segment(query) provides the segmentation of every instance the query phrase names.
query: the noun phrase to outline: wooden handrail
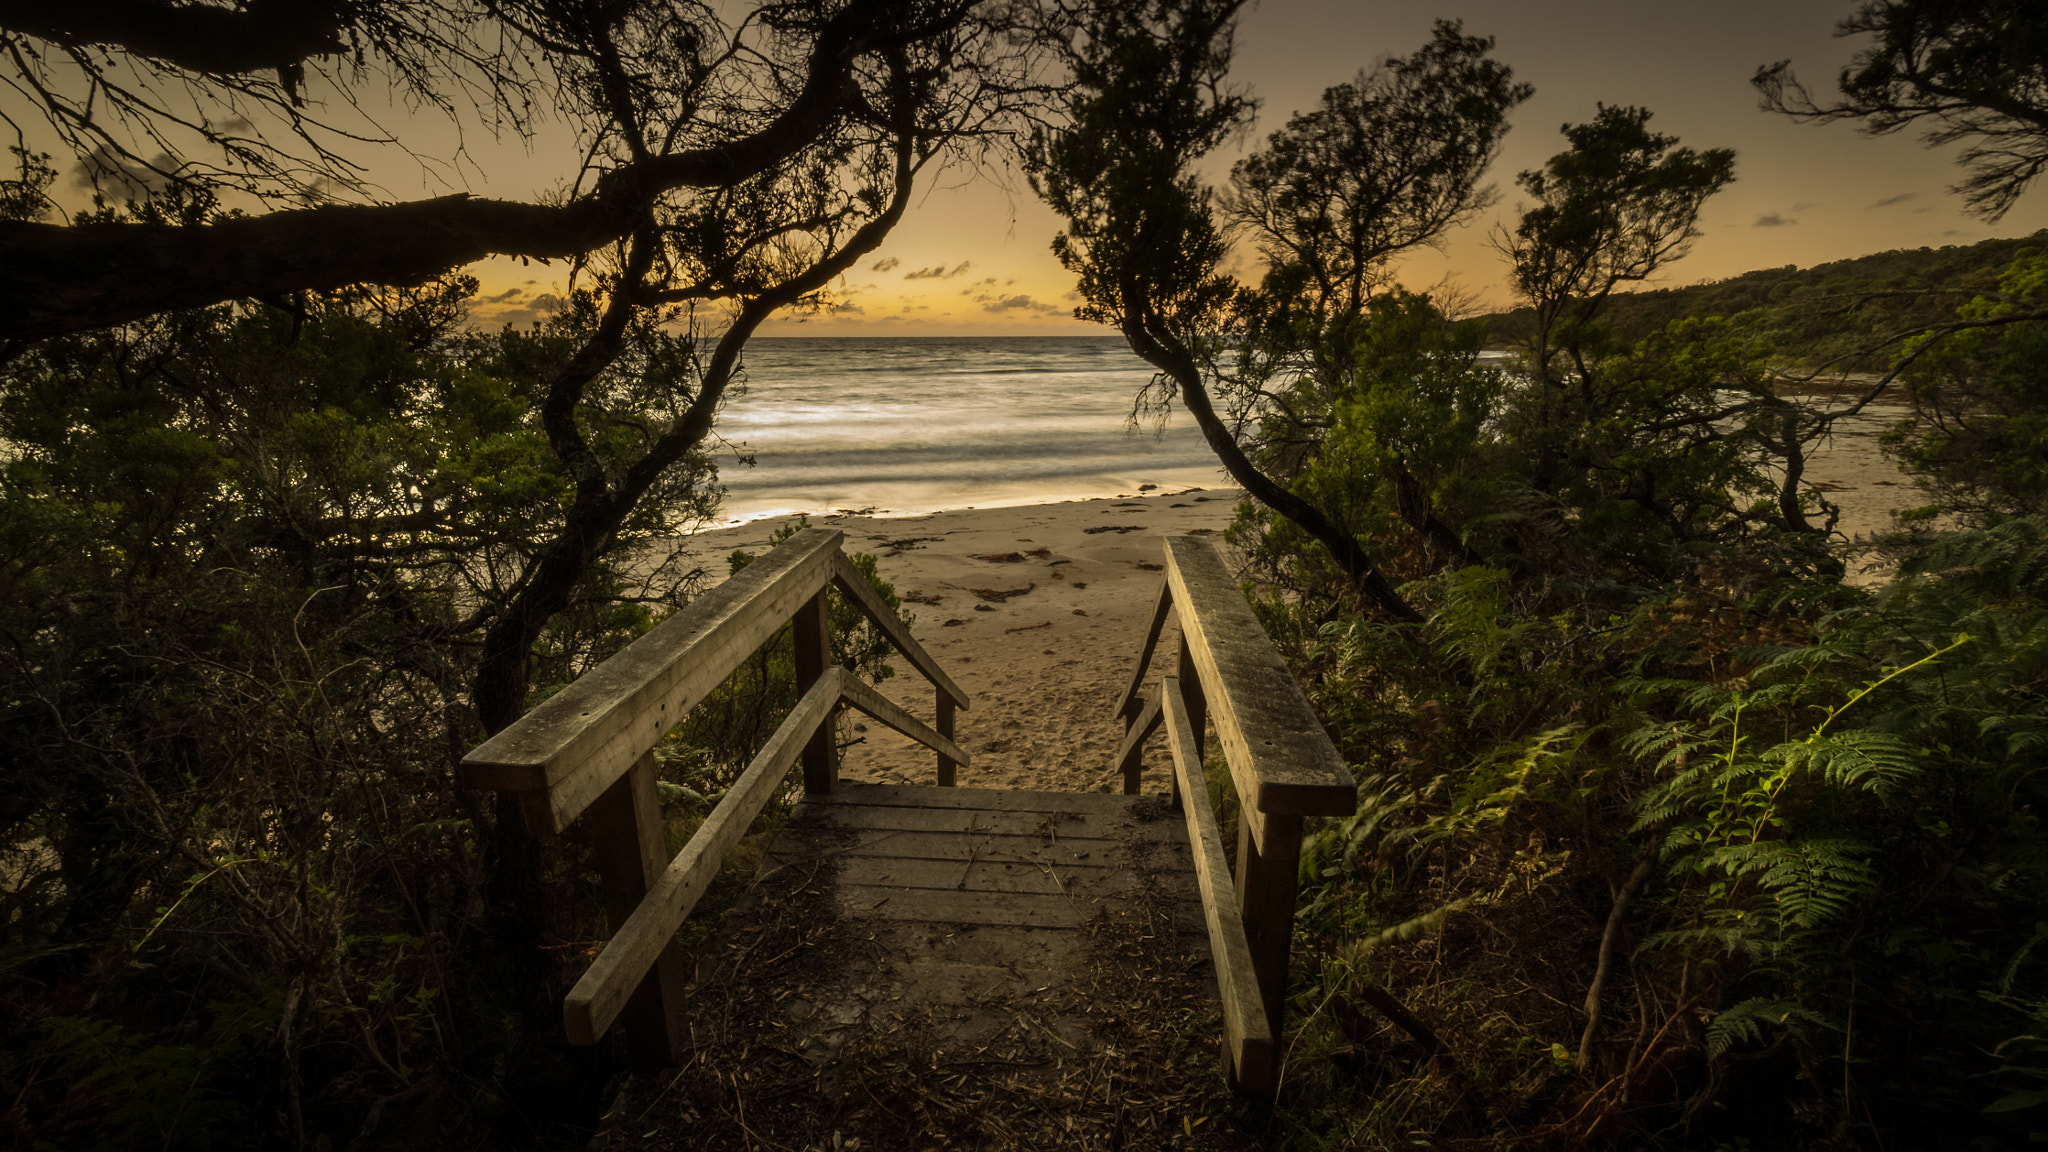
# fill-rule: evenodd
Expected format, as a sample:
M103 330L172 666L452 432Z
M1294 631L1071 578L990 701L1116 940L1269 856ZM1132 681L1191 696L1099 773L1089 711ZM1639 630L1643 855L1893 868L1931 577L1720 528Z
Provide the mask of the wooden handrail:
M836 529L815 528L803 531L731 577L471 751L462 762L463 781L473 788L544 794L544 802L527 806L529 823L539 835L560 834L597 797L788 621L830 578L843 534Z
M1143 690L1145 676L1165 624L1174 609L1171 581L1163 576L1155 600L1154 609L1144 637L1134 671L1126 690L1119 698L1114 713L1116 717L1128 719L1136 702Z
M849 675L844 680L841 698L873 719L918 742L959 764L968 764L968 754L945 735L922 723L870 686Z
M892 645L937 689L962 710L969 708L969 697L904 626L901 621L878 596L869 582L842 552L834 559L833 582L889 640Z
M837 667L828 670L792 711L667 868L661 878L612 937L564 1000L564 1027L572 1044L593 1045L612 1023L663 948L672 939L734 847L766 805L811 736L831 714L850 675Z
M1157 730L1163 719L1160 694L1155 694L1148 698L1130 723L1117 754L1115 762L1123 776L1123 790L1125 795L1136 795L1140 791L1143 744Z
M1274 1041L1217 822L1209 800L1200 751L1176 676L1162 677L1160 697L1184 815L1191 844L1220 995L1227 1055L1238 1083L1251 1092L1264 1092L1274 1085Z
M1161 595L1140 648L1137 667L1116 708L1127 729L1117 757L1128 794L1138 790L1144 740L1163 718L1173 750L1177 796L1184 808L1208 804L1202 771L1204 728L1213 720L1240 804L1237 861L1233 883L1202 885L1229 1035L1242 1038L1227 1017L1241 971L1225 967L1235 960L1213 936L1222 898L1234 899L1251 971L1256 978L1269 1038L1279 1035L1283 1021L1299 857L1304 817L1348 815L1355 810L1357 784L1211 543L1196 537L1168 537ZM1141 708L1137 701L1169 612L1178 618L1181 634L1178 669ZM1238 1063L1257 1055L1234 1038L1226 1051L1234 1084L1251 1092L1268 1092L1272 1070ZM1205 847L1190 815L1190 834L1197 847L1198 871L1214 865L1201 859Z
M628 1010L636 1058L650 1064L678 1057L682 959L673 937L728 855L798 758L804 759L806 788L829 791L836 776L836 752L827 723L840 704L849 704L935 751L942 785L970 758L951 738L954 709L967 707L968 697L900 623L842 552L839 530L812 527L799 532L469 753L460 767L465 784L520 794L528 825L538 835L559 835L588 810L595 825L612 937L564 1003L564 1025L573 1043L593 1044ZM739 665L794 620L800 701L679 855L669 860L650 750ZM938 690L936 731L830 660L825 586L833 583Z
M1187 643L1244 808L1258 812L1291 815L1350 815L1357 806L1357 786L1328 735L1212 545L1196 537L1167 538L1167 577Z

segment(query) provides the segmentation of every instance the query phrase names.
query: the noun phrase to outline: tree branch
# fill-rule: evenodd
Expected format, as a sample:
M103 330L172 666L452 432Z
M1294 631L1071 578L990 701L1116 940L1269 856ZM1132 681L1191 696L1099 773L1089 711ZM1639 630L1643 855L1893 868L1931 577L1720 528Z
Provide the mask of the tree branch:
M113 47L199 73L226 75L295 68L307 58L344 51L340 5L312 0L254 0L239 8L192 4L175 5L157 0L0 0L0 28L70 48Z

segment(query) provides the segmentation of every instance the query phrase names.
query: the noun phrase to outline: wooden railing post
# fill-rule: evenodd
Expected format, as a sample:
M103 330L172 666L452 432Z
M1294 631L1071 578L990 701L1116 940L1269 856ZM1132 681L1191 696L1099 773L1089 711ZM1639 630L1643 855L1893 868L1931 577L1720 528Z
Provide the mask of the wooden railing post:
M1195 763L1198 770L1205 763L1206 751L1207 704L1196 663L1183 628L1178 650L1176 676L1180 686L1182 701L1189 720L1195 745ZM1172 793L1172 804L1175 810L1180 810L1183 802L1180 794L1177 775Z
M953 741L955 736L955 702L942 687L936 689L936 731L948 741ZM943 787L956 787L956 762L945 752L941 751L936 754L937 774L937 785Z
M800 698L816 684L831 664L828 589L821 590L793 615L793 630L797 691ZM829 722L821 725L805 748L802 758L806 794L823 795L833 791L837 781L837 751L835 726Z
M1252 962L1266 1010L1268 1025L1277 1038L1283 1031L1303 817L1266 813L1255 832L1253 820L1240 818L1235 886Z
M584 813L583 823L595 853L601 877L601 896L610 932L616 934L669 865L666 830L656 786L655 757L649 751L598 797ZM671 938L622 1011L632 1063L642 1067L667 1066L680 1060L687 1047L681 1002L687 978L686 962L680 947Z

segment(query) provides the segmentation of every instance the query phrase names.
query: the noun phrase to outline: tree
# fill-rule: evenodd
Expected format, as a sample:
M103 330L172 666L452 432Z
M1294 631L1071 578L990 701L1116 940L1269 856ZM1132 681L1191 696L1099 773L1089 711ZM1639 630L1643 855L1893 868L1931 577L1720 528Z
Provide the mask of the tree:
M1496 244L1510 261L1512 286L1535 310L1529 369L1546 395L1560 386L1560 356L1587 386L1587 342L1596 336L1592 325L1609 297L1622 285L1644 281L1667 264L1683 257L1698 236L1697 221L1705 201L1733 181L1734 153L1722 148L1700 153L1677 146L1676 138L1647 130L1651 113L1644 108L1601 106L1593 122L1561 128L1572 148L1552 157L1543 168L1521 172L1516 182L1538 202L1522 213L1513 230L1501 232Z
M1252 233L1274 279L1307 296L1308 307L1326 317L1360 312L1371 292L1383 284L1388 262L1408 249L1437 242L1447 230L1470 219L1492 202L1492 190L1480 182L1508 131L1507 113L1533 95L1533 86L1513 81L1511 68L1487 57L1495 44L1490 38L1465 36L1457 21L1438 21L1428 44L1410 56L1389 58L1353 81L1325 90L1319 109L1294 116L1261 150L1234 166L1225 205L1228 220Z
M40 363L27 337L91 331L226 301L304 318L356 284L415 285L491 253L568 259L581 285L566 323L513 359L560 488L558 501L492 569L490 593L464 599L460 631L475 633L475 659L458 688L473 708L467 738L503 729L527 709L538 659L562 622L614 595L596 575L652 508L702 475L698 453L736 376L744 343L776 311L829 304L828 288L895 228L921 174L996 142L1043 96L1038 45L1049 23L1033 5L973 0L768 4L728 26L716 9L682 0L560 0L484 8L395 0L342 13L339 35L355 37L364 70L341 73L357 82L385 67L452 108L458 99L565 117L577 131L579 153L562 194L523 204L454 195L410 202L327 204L247 214L220 207L225 188L304 198L318 178L349 169L341 153L317 152L307 168L251 130L249 154L209 168L173 156L153 169L178 178L123 209L104 207L60 225L19 218L48 207L49 164L28 153L3 198L18 218L0 222L0 258L12 274L0 292L0 331L19 366ZM203 128L259 97L320 149L323 129L297 117L314 81L204 65L113 34L66 24L34 33L43 50L73 59L87 104L121 67L187 84ZM539 962L546 923L539 853L509 796L498 796L497 819L482 821L494 937L501 950ZM458 501L410 490L378 534L347 538L361 563L392 547L391 533L455 531L465 512ZM41 56L22 48L22 9L0 8L0 29L13 33L15 78L62 128L68 104L38 79ZM173 146L178 109L138 99L114 110ZM441 34L494 44L492 54L436 56ZM553 107L526 106L520 85L530 66ZM75 141L97 147L107 126L73 123ZM384 40L360 22L391 20ZM138 9L117 0L87 11ZM156 13L177 25L186 7ZM233 130L213 144L240 148Z
M1422 315L1447 323L1430 303L1399 293L1390 303L1384 295L1391 262L1407 250L1435 243L1493 201L1493 189L1480 181L1509 129L1507 115L1534 92L1490 55L1494 41L1465 35L1458 21L1438 21L1429 42L1408 57L1389 57L1353 82L1326 90L1319 110L1298 116L1234 168L1225 210L1231 222L1253 236L1268 265L1258 288L1241 290L1233 303L1234 357L1214 366L1218 390L1240 440L1261 470L1298 489L1300 474L1346 417L1377 406L1364 395L1389 385L1396 365L1438 380L1438 372L1410 358L1425 346L1446 353L1445 376L1476 382L1471 357L1452 353L1473 334L1423 333L1417 326ZM1351 483L1398 490L1392 506L1428 549L1469 561L1474 556L1432 506L1423 458L1437 454L1414 443L1406 428L1390 437L1409 446L1398 453L1366 452L1381 465ZM1310 499L1352 537L1371 537L1380 527L1377 503L1356 492L1339 503ZM1281 544L1278 555L1300 551Z
M1956 319L1908 342L1898 372L1914 411L1885 434L1885 448L1935 496L1936 503L1912 516L1919 522L1940 511L1978 528L2048 512L2048 374L2043 367L2048 348L2048 257L2035 253L2019 256L2001 278L1999 291L1977 297L1956 309Z
M1872 35L1877 42L1862 49L1838 77L1839 102L1818 103L1783 60L1760 68L1753 79L1765 109L1813 122L1854 121L1870 135L1884 135L1923 125L1929 145L1968 144L1956 159L1969 173L1954 190L1963 195L1971 210L1988 221L1998 221L2048 166L2048 26L2038 5L2025 0L1868 0L1838 26L1838 36Z
M1054 250L1079 277L1085 304L1076 314L1118 326L1137 353L1158 369L1159 400L1179 399L1229 472L1257 500L1317 540L1360 592L1394 619L1418 620L1350 528L1288 488L1286 470L1276 471L1259 435L1275 442L1328 422L1330 380L1317 363L1345 372L1347 352L1327 347L1327 330L1353 327L1392 256L1434 239L1485 203L1475 180L1497 150L1507 112L1529 94L1504 67L1485 58L1492 41L1464 36L1456 23L1439 23L1428 46L1327 91L1321 109L1297 118L1236 169L1226 210L1232 221L1252 230L1272 265L1264 293L1249 293L1217 270L1225 251L1221 223L1191 166L1245 122L1251 103L1226 88L1237 4L1159 2L1099 17L1078 46L1070 127L1036 135L1028 156L1035 187L1069 221Z
M1838 76L1839 101L1818 103L1783 61L1760 68L1753 79L1766 109L1811 122L1853 121L1872 136L1924 125L1929 146L1965 144L1957 159L1969 175L1955 187L1972 212L1991 223L2001 219L2048 166L2048 25L2037 5L2013 0L1868 0L1838 26L1838 35L1875 37ZM2048 315L2040 289L2040 257L2023 252L2004 273L1999 289L1958 308L1953 318L1918 322L1890 334L1868 352L1898 347L1891 369L1852 408L1859 411L1903 376L1916 412L1889 435L1887 444L1939 499L1939 507L1981 524L2039 511L2042 482L2037 461L2044 403L2032 357L2041 342L2036 328Z
M489 255L577 260L691 201L802 172L800 160L848 163L881 132L911 130L928 150L941 138L1001 131L1005 116L1036 89L1032 8L961 0L772 4L728 27L713 9L681 0L579 0L486 7L390 0L351 11L339 34L355 38L335 87L389 73L419 99L454 112L465 98L516 132L540 114L564 119L576 130L579 160L562 174L564 194L524 203L457 195L391 203L339 203L188 221L184 226L99 218L69 226L20 220L0 224L0 261L11 273L0 289L0 339L83 331L175 308L363 283L418 284ZM29 20L44 4L0 7L0 29L10 33L12 80L87 162L143 166L142 176L211 189L223 182L278 199L333 200L329 185L362 186L362 172L344 152L351 126L314 124L294 83L196 67L114 35ZM234 128L240 110L282 116L282 130L310 143L303 156L272 143L259 127ZM200 8L109 0L86 11L154 14L178 25ZM189 106L122 82L125 68L191 92ZM193 142L226 150L221 159L186 157ZM318 52L304 45L286 75ZM913 106L926 111L921 123L902 119ZM138 159L153 146L168 149L162 158ZM59 56L75 66L49 74Z

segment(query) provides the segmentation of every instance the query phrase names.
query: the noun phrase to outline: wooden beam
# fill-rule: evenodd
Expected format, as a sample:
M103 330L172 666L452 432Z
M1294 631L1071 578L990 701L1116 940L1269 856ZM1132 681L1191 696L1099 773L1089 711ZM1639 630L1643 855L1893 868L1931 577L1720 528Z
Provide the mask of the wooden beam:
M1175 676L1180 681L1180 700L1186 710L1195 745L1193 757L1196 763L1206 765L1206 743L1208 719L1207 703L1185 629L1178 639ZM1250 821L1256 830L1259 812L1240 803L1240 812L1245 814L1240 821ZM1182 801L1177 785L1172 798L1176 811Z
M1128 730L1113 762L1122 773L1124 795L1135 795L1139 792L1143 744L1159 726L1163 717L1159 697L1155 694L1147 699L1143 709L1134 719Z
M717 806L619 928L564 1001L563 1020L571 1044L594 1045L623 1009L644 975L668 945L729 854L768 801L813 733L829 718L851 676L833 666L800 701Z
M955 734L955 701L942 689L935 691L936 701L936 732L948 741L953 741ZM943 752L937 752L936 757L936 772L937 784L942 787L955 787L957 783L957 770L959 763Z
M959 765L969 765L969 755L952 741L926 725L849 672L844 678L840 694L848 703L879 722L922 744Z
M1284 1021L1293 925L1298 888L1299 858L1304 817L1269 813L1259 828L1240 820L1235 881L1238 906L1270 1026L1279 1031Z
M1134 704L1141 692L1145 676L1168 615L1174 606L1171 584L1166 578L1162 578L1151 619L1129 685L1118 701L1114 713L1118 718L1127 718L1135 711Z
M1191 722L1183 705L1178 677L1163 677L1160 694L1197 875L1217 978L1225 1033L1225 1050L1235 1082L1249 1091L1266 1093L1274 1084L1274 1042L1265 1001L1238 906L1219 829L1208 796L1207 787Z
M1210 543L1197 537L1168 537L1166 543L1167 577L1190 655L1244 807L1261 813L1295 815L1350 815L1357 807L1356 784L1328 735Z
M970 704L968 695L943 669L878 596L862 574L842 552L836 558L833 570L833 582L863 614L876 626L916 669L959 709L967 710Z
M797 609L792 618L794 669L798 693L805 694L820 681L828 668L833 668L829 597L822 586L811 599ZM806 795L828 795L837 784L838 754L835 732L830 724L819 726L802 754Z
M602 898L609 930L615 934L626 924L651 887L658 884L668 864L666 829L656 786L656 763L649 751L591 805L581 823L600 870ZM630 996L623 1012L632 1063L645 1068L669 1066L679 1060L688 1046L681 1004L689 968L680 948L671 937Z
M559 833L636 760L782 626L831 577L842 534L836 529L813 528L799 533L681 611L469 753L461 764L464 783L473 788L547 793L547 822L540 831Z

